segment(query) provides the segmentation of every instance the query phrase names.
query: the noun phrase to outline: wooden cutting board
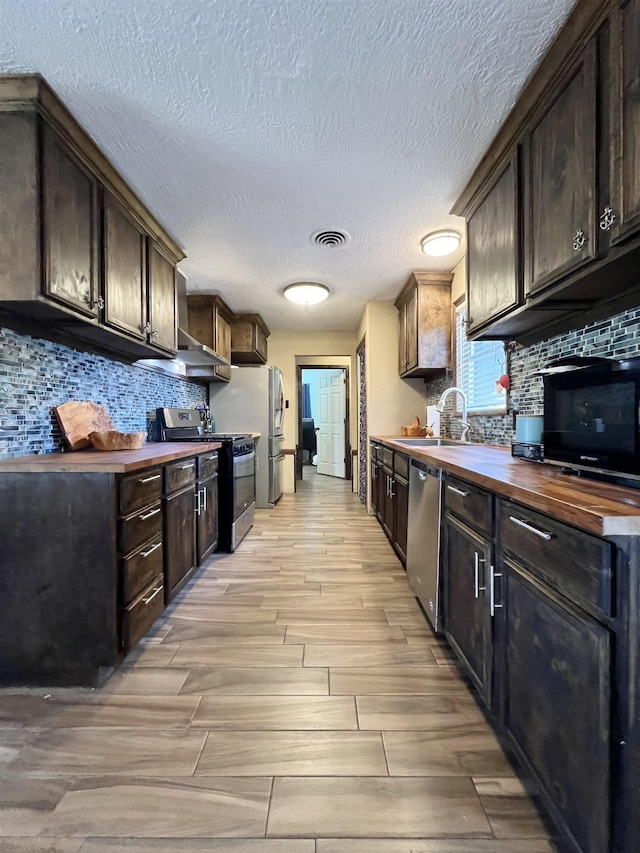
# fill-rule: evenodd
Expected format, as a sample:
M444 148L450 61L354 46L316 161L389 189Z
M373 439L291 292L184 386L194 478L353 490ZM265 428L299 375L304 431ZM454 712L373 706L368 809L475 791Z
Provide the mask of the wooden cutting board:
M54 408L54 411L66 440L72 450L90 447L91 443L88 438L89 433L96 431L103 431L117 430L104 406L90 401L86 402L70 401Z

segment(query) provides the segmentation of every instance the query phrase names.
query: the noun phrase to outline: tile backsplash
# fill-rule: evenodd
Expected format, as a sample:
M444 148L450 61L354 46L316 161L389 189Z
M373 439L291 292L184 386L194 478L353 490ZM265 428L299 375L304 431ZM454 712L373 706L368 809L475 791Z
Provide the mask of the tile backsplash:
M149 429L156 407L167 405L190 407L207 400L207 390L205 386L99 356L77 351L68 347L14 332L0 327L0 458L65 450L63 439L51 408L70 400L90 400L104 405L118 429L127 432Z
M614 315L606 320L593 323L567 334L557 336L530 346L516 349L510 356L511 391L509 397L509 413L505 415L471 415L469 419L471 426L469 438L473 441L491 444L510 445L513 438L513 410L525 414L543 414L543 379L533 375L550 362L568 356L597 356L621 359L640 355L640 307ZM445 377L426 384L426 405L436 404L443 390L454 384L454 375L450 371ZM445 411L441 419L441 434L458 438L460 434L459 421Z

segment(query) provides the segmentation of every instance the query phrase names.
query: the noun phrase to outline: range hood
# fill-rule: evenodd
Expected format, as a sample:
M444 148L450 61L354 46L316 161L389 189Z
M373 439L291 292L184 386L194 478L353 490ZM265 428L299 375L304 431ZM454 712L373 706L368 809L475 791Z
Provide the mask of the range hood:
M185 378L190 378L206 380L214 377L214 369L218 366L227 366L231 363L212 349L199 341L188 333L188 316L186 292L186 278L180 273L176 271L176 284L178 311L178 324L177 335L178 351L176 357L172 359L142 359L135 362L137 366L165 374Z
M178 308L178 328L177 332L178 348L177 359L187 366L187 376L192 375L189 371L189 367L198 368L197 375L202 376L202 368L220 366L227 366L231 363L209 347L197 340L188 333L188 315L186 289L186 279L180 272L176 272L176 285Z

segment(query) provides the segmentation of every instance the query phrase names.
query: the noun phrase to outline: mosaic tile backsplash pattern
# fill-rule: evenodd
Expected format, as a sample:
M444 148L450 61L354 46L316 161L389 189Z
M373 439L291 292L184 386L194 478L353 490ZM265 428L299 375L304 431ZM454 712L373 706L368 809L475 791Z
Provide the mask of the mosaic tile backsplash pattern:
M0 458L50 452L66 449L51 408L70 400L90 400L104 405L118 429L127 432L149 429L156 408L165 405L190 407L207 400L207 390L204 386L98 356L77 351L67 347L0 328Z
M509 413L505 415L470 416L471 429L468 436L472 441L491 444L510 445L514 437L513 424L513 411L525 414L543 414L543 379L533 375L552 361L569 356L596 356L621 359L640 355L640 307L617 314L604 321L595 322L581 329L514 351L510 357L511 391L509 397ZM442 391L454 384L453 374L449 372L445 377L426 384L426 406L437 403ZM446 411L441 418L441 433L455 438L460 438L459 419L450 417Z

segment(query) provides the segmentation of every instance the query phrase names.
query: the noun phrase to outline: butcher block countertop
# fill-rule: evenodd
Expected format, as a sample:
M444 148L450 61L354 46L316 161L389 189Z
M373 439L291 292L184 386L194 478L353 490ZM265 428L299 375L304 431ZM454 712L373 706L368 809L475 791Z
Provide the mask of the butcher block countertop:
M33 455L4 459L0 459L0 473L19 472L42 473L67 472L90 473L128 473L182 458L212 451L222 447L220 442L202 442L174 442L146 443L141 449L122 451L100 451L92 449L76 451Z
M411 457L422 460L484 488L599 536L619 536L640 535L640 490L619 486L569 474L563 474L557 467L512 458L509 448L478 444L473 445L417 447L404 445L391 436L370 436L371 440L380 442Z

